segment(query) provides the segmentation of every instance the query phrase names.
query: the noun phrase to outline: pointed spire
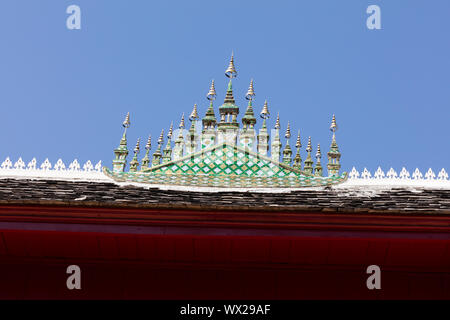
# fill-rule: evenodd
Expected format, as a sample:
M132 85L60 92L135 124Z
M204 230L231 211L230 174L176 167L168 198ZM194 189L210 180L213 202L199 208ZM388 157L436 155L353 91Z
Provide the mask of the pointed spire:
M185 127L185 121L184 114L183 112L179 127L179 129L184 129Z
M290 127L290 123L288 122L286 131L285 136L286 139L290 139L291 135Z
M130 113L128 112L124 121L122 125L123 125L124 128L129 128L130 126Z
M336 121L334 113L333 115L331 124L330 129L333 133L333 134L337 131L338 127Z
M253 100L255 95L253 83L253 79L251 79L250 85L246 95L246 99L251 101Z
M161 133L158 139L159 148L158 146L159 149L161 147L159 146L163 143L164 139L164 129L162 129Z
M138 138L136 145L134 149L134 152L135 156L139 153L140 149L140 138Z
M270 116L270 113L269 113L267 100L266 99L262 110L260 114L260 117L263 118L263 123L262 128L266 128L266 118L267 120Z
M149 135L147 142L145 147L146 151L144 158L142 158L141 172L142 170L148 169L149 163L149 152L151 148L151 135Z
M311 137L308 138L308 143L306 149L307 153L307 157L305 161L304 171L308 174L312 174L313 172L313 161L311 157L312 148L311 143Z
M173 132L173 123L172 121L167 135L168 140L167 141L166 147L163 152L162 163L166 163L170 161L172 156L171 141L172 136Z
M158 147L156 151L153 154L152 166L156 166L160 164L162 154L161 153L161 147L163 143L164 137L164 129L162 129L162 130L157 142L158 142Z
M194 104L193 110L192 111L189 117L190 121L198 120L199 118L197 110L197 104Z
M317 161L321 162L320 161L321 155L320 144L319 142L317 148L316 157Z
M127 128L129 128L130 124L130 118L129 111L126 116L125 120L122 124L123 128L124 126L124 131L118 147L114 150L115 158L113 161L113 171L116 172L123 172L125 168L126 164L126 158L128 154L126 135Z
M136 145L134 149L134 156L131 162L130 163L130 172L136 172L138 167L139 163L137 159L137 156L139 152L140 148L140 138L138 138Z
M301 148L302 144L301 146L300 130L299 129L296 143L296 148L299 148L297 149Z
M331 176L339 175L339 171L341 166L340 163L340 159L341 155L339 151L335 136L335 133L338 127L336 121L335 115L333 114L332 120L331 124L330 129L333 133L332 140L329 152L327 153L328 159L327 170L328 168L328 175Z
M237 72L234 65L234 54L232 53L228 68L226 69L225 74L228 78L235 78L237 76Z
M277 114L276 124L275 125L275 129L280 129L280 125L279 112Z
M216 96L215 85L214 86L214 81L213 79L208 93L207 94L207 99L210 100L214 100Z
M291 136L290 128L290 124L288 121L288 123L285 135L286 141L286 145L283 152L283 162L288 165L290 165L292 160L292 152L291 148L289 144L289 140Z
M311 143L311 137L308 138L308 143L306 149L306 150L309 154L312 150Z
M298 170L301 170L301 165L302 160L300 154L300 149L302 145L301 146L300 131L299 129L296 144L297 152L296 150L296 155L294 158L294 162L293 167Z
M148 150L152 149L151 148L151 135L149 135L145 148L147 151L148 154Z
M316 158L316 166L314 171L316 176L323 176L323 169L321 165L321 157L320 142L317 147Z
M172 139L173 129L173 121L172 121L169 129L167 137L168 139L168 143L170 143L171 137Z
M255 94L253 86L253 79L252 79L247 93L245 98L249 101L247 109L242 119L242 122L244 126L244 130L250 129L254 128L253 127L256 123L256 119L254 115L252 104L252 100L254 99Z

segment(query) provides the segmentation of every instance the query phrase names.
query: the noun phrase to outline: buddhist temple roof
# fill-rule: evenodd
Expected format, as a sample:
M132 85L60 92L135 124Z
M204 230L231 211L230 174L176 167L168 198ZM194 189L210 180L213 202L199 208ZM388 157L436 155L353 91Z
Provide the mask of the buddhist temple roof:
M241 210L278 211L312 211L357 213L416 214L420 213L439 214L450 214L450 187L441 187L386 185L382 186L345 183L341 185L325 189L321 188L297 189L271 189L267 191L255 189L240 190L236 189L171 187L157 186L148 187L111 181L87 181L60 179L30 179L2 178L0 182L0 204L22 204L92 206L118 206L152 208L167 208Z

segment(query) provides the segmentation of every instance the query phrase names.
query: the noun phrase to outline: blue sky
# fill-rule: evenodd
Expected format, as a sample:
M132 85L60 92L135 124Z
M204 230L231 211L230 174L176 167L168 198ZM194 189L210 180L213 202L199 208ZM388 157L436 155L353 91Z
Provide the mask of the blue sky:
M323 153L328 151L331 137L329 127L332 114L336 114L339 127L337 139L342 155L343 170L366 167L373 171L378 167L400 169L450 169L449 130L450 76L450 1L377 0L241 1L194 1L20 0L3 0L0 5L0 32L2 43L0 54L0 103L2 115L0 159L10 156L14 162L20 156L28 163L34 156L40 162L47 158L53 163L60 157L68 164L72 159L99 161L110 166L122 133L121 123L127 111L131 113L131 125L128 135L129 148L133 148L137 138L145 139L151 133L155 141L162 128L167 130L172 119L177 126L182 112L189 113L196 102L202 117L208 106L205 98L211 79L215 79L217 93L216 112L225 95L227 81L224 75L232 49L239 77L232 83L236 99L243 115L246 104L244 96L251 78L255 81L256 99L253 107L259 113L266 98L272 115L269 122L272 127L279 110L283 133L289 119L293 133L302 130L304 160L307 135L311 136L314 147L320 141ZM71 3L81 7L81 30L68 30L66 9ZM381 8L381 30L368 30L366 8L373 3Z

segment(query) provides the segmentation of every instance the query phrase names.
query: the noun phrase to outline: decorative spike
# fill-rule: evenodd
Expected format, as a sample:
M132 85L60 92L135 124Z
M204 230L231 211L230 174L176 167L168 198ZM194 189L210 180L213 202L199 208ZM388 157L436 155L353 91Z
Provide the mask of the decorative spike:
M246 95L245 98L248 100L253 100L255 95L253 83L253 79L251 79L250 85Z
M316 158L319 163L320 161L321 155L320 144L320 142L317 147Z
M331 124L330 129L333 133L337 131L338 127L336 121L334 113L333 115Z
M210 100L214 100L216 97L216 93L215 88L214 81L213 79L208 93L207 94L207 99Z
M167 137L170 144L171 137L172 139L173 129L173 121L172 121L169 129Z
M179 127L180 129L184 129L185 127L185 121L184 114L183 112Z
M140 138L138 138L136 145L134 149L135 156L136 155L139 153L140 149Z
M290 123L288 122L287 128L286 130L285 137L286 139L290 139L291 135L290 127Z
M279 111L277 114L276 124L275 125L275 129L280 129L280 124L279 115Z
M131 162L130 163L130 172L136 172L139 165L139 163L137 159L137 156L139 152L140 148L140 138L138 138L136 145L134 149L134 156Z
M298 133L296 145L297 148L301 148L302 144L301 146L300 131L299 129Z
M161 133L158 140L158 144L162 145L161 144L163 143L164 133L164 129L162 129Z
M294 158L294 162L293 167L298 170L301 170L302 162L302 160L300 154L301 143L300 136L300 131L299 129L298 133L296 145L297 151L296 150L296 155Z
M191 122L192 121L200 119L199 118L197 110L197 104L194 104L194 106L189 118Z
M312 149L311 144L311 137L309 137L308 140L307 148L306 149L307 153L307 157L304 163L305 163L304 168L304 172L306 172L308 174L312 174L313 172L313 161L311 157L311 153Z
M122 125L123 125L124 128L129 128L130 126L130 113L128 112L124 121Z
M328 157L328 162L327 167L329 176L335 176L339 175L339 171L341 166L340 163L340 159L341 155L339 151L335 136L335 133L338 127L336 121L335 115L333 114L330 130L333 132L332 136L332 140L330 148L330 151L327 153Z
M147 151L151 149L151 135L149 135L146 146L145 147L145 148Z
M311 137L309 137L308 140L308 142L306 150L307 152L311 152L312 151L311 142Z
M262 110L260 114L261 118L266 119L268 119L270 117L270 113L269 113L267 100L266 99Z
M314 172L316 176L323 176L323 169L321 163L321 156L320 145L319 143L317 147L316 158L316 164Z
M237 72L234 65L234 54L232 53L228 68L226 69L225 74L228 78L235 78L237 76Z

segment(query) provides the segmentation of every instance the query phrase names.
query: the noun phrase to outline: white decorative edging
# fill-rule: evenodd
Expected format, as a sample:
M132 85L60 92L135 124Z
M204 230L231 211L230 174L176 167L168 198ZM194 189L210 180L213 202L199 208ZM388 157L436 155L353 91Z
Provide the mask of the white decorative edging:
M53 166L47 158L41 165L37 164L36 158L33 158L26 166L24 161L20 158L13 164L8 156L5 161L3 161L0 167L0 178L43 178L70 179L96 181L100 180L105 181L111 180L102 173L102 165L101 160L94 166L89 159L82 167L76 158L67 167L60 158Z
M422 186L450 187L449 175L443 167L436 176L435 172L431 168L424 174L417 168L413 171L412 175L404 166L398 174L392 167L386 173L379 167L372 175L365 167L361 173L353 167L349 174L348 181L344 184L349 185L399 185Z
M47 159L39 165L34 157L27 165L20 157L14 164L8 156L2 163L0 167L0 178L31 179L54 179L114 182L113 180L103 174L101 160L95 166L88 160L82 166L76 159L66 166L62 160L58 159L54 165ZM365 168L360 172L353 167L346 182L334 187L341 188L367 186L401 186L434 187L450 189L450 184L449 175L445 169L441 169L436 175L431 168L424 174L417 168L411 173L404 168L398 173L391 167L386 173L379 167L373 174ZM191 186L157 186L164 189L169 188L187 189L194 191ZM289 189L281 188L284 193L295 189ZM274 188L270 188L267 192L275 192ZM218 188L222 191L229 191L228 189ZM117 183L121 185L126 185L131 183ZM201 188L204 191L209 188ZM237 187L237 190L241 191L243 190Z

